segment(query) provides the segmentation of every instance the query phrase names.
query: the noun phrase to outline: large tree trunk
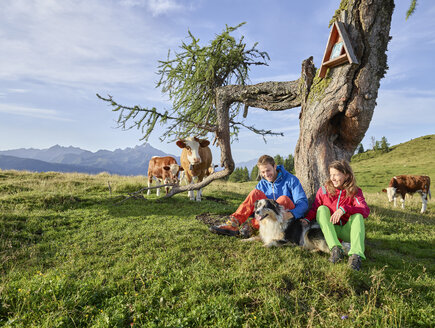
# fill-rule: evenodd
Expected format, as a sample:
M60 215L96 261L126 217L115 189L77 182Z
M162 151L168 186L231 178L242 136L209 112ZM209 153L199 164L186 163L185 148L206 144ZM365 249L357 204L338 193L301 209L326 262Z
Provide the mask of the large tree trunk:
M390 39L389 33L394 4L394 0L360 0L356 1L342 1L341 8L347 3L345 25L356 56L360 65L346 64L330 69L325 79L315 78L307 97L302 100L300 119L300 134L295 152L295 166L297 174L310 200L312 200L318 188L329 177L328 165L332 160L339 159L349 160L368 129L376 104L380 80L385 74L387 67L387 59L386 52L388 43Z

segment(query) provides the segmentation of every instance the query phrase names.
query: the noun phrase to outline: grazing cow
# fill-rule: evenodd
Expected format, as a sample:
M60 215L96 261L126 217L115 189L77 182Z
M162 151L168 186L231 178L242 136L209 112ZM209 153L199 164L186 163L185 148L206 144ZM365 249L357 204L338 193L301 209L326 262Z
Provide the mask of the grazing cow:
M190 137L185 139L181 139L176 142L178 147L182 148L182 151L180 159L181 165L183 167L185 176L189 185L196 182L201 182L205 177L209 175L209 171L212 161L212 154L210 149L208 146L210 142L204 139L201 140L196 137ZM200 188L197 192L196 200L201 202L201 196L202 192ZM191 200L195 199L193 190L188 191L188 195Z
M398 195L402 196L401 197L402 209L404 209L405 197L406 194L412 194L416 192L421 193L422 202L422 206L421 213L424 213L427 207L428 194L431 199L430 184L430 176L408 175L402 175L393 177L390 181L388 188L381 190L387 193L388 198L389 202L394 201L394 206L396 206L396 200Z
M150 187L153 179L156 181L157 186L160 185L160 180L164 184L171 183L178 184L178 175L180 170L184 169L178 165L176 161L173 157L169 156L161 157L155 156L149 161L148 172L148 187ZM160 188L157 188L157 196L160 196ZM169 191L169 187L165 187L166 195ZM151 190L149 188L146 195L150 195Z

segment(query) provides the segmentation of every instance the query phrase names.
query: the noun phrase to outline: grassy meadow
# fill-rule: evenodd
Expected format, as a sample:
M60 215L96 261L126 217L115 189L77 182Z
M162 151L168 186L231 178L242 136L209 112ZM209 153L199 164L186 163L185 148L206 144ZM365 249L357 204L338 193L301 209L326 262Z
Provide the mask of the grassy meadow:
M421 202L417 195L408 200L406 209L393 208L378 189L387 183L391 174L412 173L399 164L397 173L383 159L374 165L375 157L352 162L372 212L366 223L366 259L360 272L351 271L345 262L334 265L328 262L328 255L308 252L296 247L266 249L259 243L242 243L239 238L220 236L210 233L206 224L195 217L202 214L218 218L234 211L255 183L234 183L216 181L204 189L204 199L201 203L189 201L186 192L165 200L157 199L155 193L142 199L130 199L118 205L119 197L143 188L146 184L145 177L124 177L105 174L97 175L0 171L0 326L9 327L433 327L435 320L435 200L430 200L426 214L420 214ZM371 182L369 177L383 170L384 176ZM424 171L416 173L435 173L433 164ZM418 161L408 160L406 165L419 165ZM397 149L381 156L392 156ZM424 142L433 142L433 137Z

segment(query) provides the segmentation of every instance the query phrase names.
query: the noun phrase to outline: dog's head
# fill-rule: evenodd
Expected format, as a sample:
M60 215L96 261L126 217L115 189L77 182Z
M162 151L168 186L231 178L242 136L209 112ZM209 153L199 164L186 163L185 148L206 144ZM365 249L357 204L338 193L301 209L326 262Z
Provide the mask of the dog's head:
M258 221L261 221L266 218L278 221L282 221L282 206L275 201L276 200L266 199L262 199L255 202L254 211L255 216Z

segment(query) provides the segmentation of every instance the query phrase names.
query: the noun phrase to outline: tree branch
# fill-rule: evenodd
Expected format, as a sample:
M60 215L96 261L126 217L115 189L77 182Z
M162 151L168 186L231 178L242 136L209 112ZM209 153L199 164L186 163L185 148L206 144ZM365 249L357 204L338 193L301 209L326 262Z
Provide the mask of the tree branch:
M270 111L279 111L301 106L299 79L295 81L281 82L264 82L253 85L247 85L243 86L237 85L229 85L220 87L221 93L225 93L229 103L240 102L246 106L260 108Z
M163 113L159 112L154 108L150 109L137 106L132 107L121 105L114 101L112 96L108 95L108 98L104 98L98 94L96 94L98 98L104 101L109 102L111 106L115 108L114 111L118 111L121 110L121 112L117 122L119 126L126 130L132 129L134 127L138 127L146 125L142 122L146 117L149 114L155 117L155 120L148 124L155 124L157 120L164 121L170 120L174 120L176 125L183 123L184 124L188 123L193 125L197 128L210 132L214 132L217 130L216 126L211 125L206 123L204 124L200 124L192 120L187 119L185 116L181 116L177 117L168 115L167 112ZM138 121L134 121L129 127L125 127L128 120L137 116L141 112L145 112L144 116ZM126 116L123 112L124 110L129 111Z

